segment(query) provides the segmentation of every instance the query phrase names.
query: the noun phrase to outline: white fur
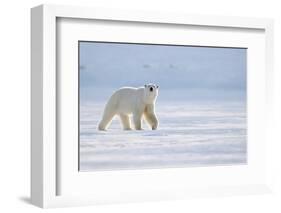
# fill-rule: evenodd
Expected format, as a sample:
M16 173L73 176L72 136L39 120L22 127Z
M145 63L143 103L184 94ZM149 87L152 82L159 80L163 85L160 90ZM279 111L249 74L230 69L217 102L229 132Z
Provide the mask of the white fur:
M106 105L104 111L102 119L98 127L99 130L106 130L112 119L116 114L120 117L124 130L131 130L131 124L129 115L132 115L134 126L136 130L141 130L142 118L144 117L147 122L153 130L157 129L158 125L158 120L155 114L155 103L158 93L158 86L153 84L149 84L142 87L137 88L129 87L125 87L121 88L113 93Z

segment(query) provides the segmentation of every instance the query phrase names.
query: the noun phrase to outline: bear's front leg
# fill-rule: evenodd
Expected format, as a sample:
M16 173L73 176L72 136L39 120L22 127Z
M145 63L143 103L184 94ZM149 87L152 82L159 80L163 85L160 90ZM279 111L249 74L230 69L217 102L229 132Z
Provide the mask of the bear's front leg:
M141 127L141 122L142 116L139 114L134 114L133 117L134 125L136 130L143 130Z
M157 118L155 114L154 107L154 105L147 105L147 106L144 113L144 117L148 124L151 126L152 130L156 130L158 126L158 122L159 123Z
M156 114L151 114L147 112L145 112L144 115L145 119L150 126L151 126L152 130L156 130L158 126L158 121L156 116L154 115Z

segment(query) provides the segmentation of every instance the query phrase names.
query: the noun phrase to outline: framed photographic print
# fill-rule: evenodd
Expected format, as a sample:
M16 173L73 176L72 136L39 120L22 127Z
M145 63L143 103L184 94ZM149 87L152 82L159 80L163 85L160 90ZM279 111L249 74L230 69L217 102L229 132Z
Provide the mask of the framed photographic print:
M203 196L262 193L269 192L269 175L265 149L270 143L269 137L271 118L268 112L272 106L272 86L273 70L272 35L273 25L272 20L266 19L205 16L194 16L183 14L167 14L133 11L103 10L92 8L44 5L31 9L32 92L31 197L34 204L43 207L86 205L91 204L173 199Z

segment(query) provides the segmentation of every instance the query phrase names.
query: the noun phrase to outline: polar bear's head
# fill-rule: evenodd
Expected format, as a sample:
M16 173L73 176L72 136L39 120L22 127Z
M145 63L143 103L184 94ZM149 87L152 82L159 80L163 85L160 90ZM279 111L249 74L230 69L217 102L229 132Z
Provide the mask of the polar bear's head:
M158 86L154 84L146 84L144 87L144 97L145 103L149 104L153 104L155 102L158 95L159 86Z

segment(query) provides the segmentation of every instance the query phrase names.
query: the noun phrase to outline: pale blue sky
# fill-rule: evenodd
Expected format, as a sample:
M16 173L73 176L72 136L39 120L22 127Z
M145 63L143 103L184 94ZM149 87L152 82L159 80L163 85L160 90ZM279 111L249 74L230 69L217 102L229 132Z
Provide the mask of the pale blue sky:
M233 93L238 92L244 96L246 95L246 58L247 50L235 48L219 48L203 47L181 46L153 45L127 44L113 43L80 42L80 92L81 96L91 97L85 94L93 93L102 88L116 89L123 86L133 86L138 87L150 82L158 84L163 91L171 91L179 89L186 91L216 91Z

